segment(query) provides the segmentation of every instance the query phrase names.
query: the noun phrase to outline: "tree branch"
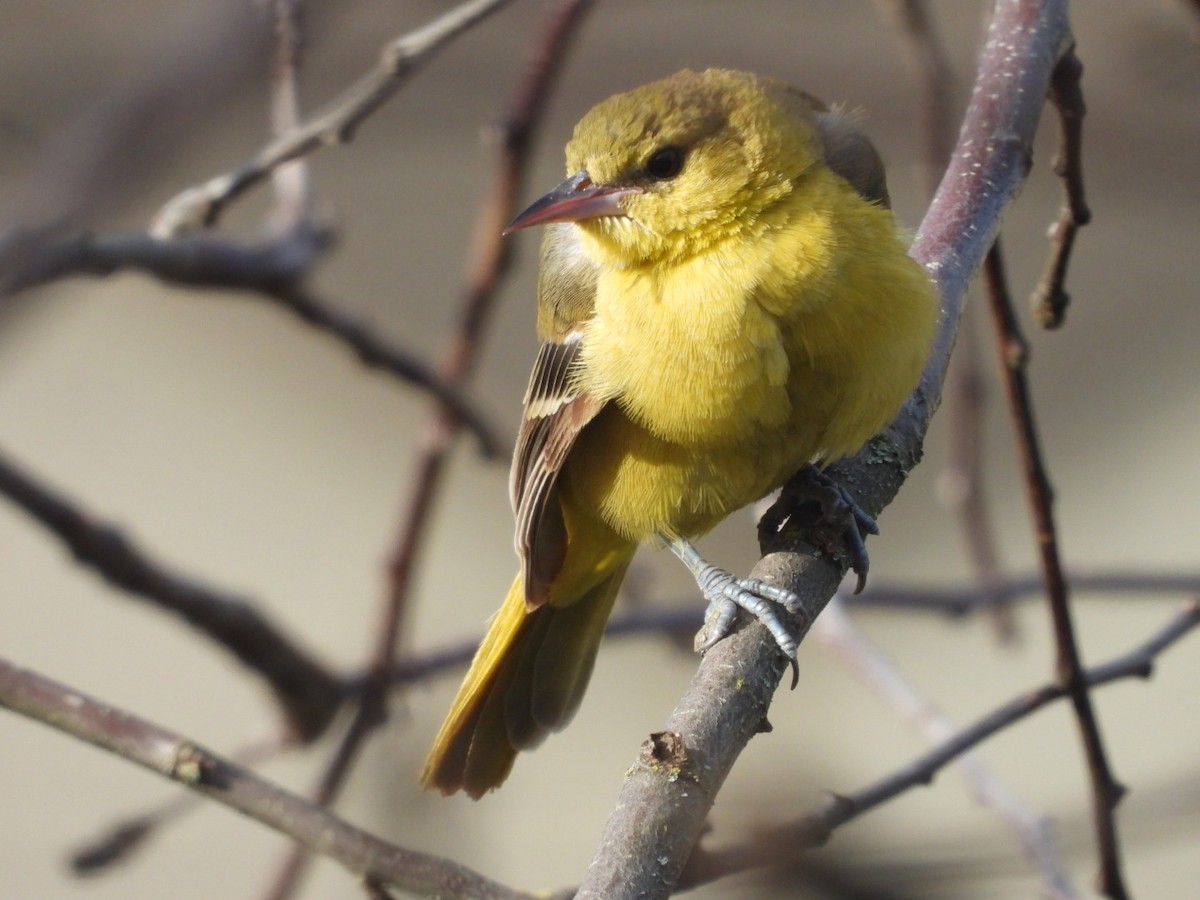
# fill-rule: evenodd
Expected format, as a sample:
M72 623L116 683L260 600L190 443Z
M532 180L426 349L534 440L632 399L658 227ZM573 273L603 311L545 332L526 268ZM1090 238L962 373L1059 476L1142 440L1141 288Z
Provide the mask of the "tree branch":
M511 890L453 862L391 845L187 739L137 717L0 659L0 705L41 722L137 764L262 823L316 852L335 860L356 876L395 886L423 897L467 897L500 900L533 900L534 895Z
M408 353L388 344L362 323L318 299L303 283L320 253L331 243L329 232L304 219L279 237L257 244L199 234L166 242L144 233L119 234L97 237L83 232L54 240L49 234L12 233L0 245L0 258L22 257L20 265L10 265L0 278L0 295L13 293L69 276L85 275L106 277L123 270L141 271L169 284L199 288L248 291L270 301L350 348L363 365L379 370L426 391L446 405L479 442L485 456L496 457L498 441L483 415L466 399L459 388Z
M1058 328L1062 323L1070 300L1064 286L1069 261L1078 228L1090 223L1091 213L1085 201L1082 168L1082 120L1086 111L1080 84L1083 68L1074 52L1069 52L1060 59L1052 77L1048 98L1058 114L1060 134L1059 145L1053 164L1054 173L1062 180L1063 198L1058 219L1050 230L1051 247L1044 273L1031 298L1031 304L1036 319L1044 328Z
M869 513L878 513L892 498L920 455L923 438L938 401L968 284L997 233L1002 212L1025 178L1033 137L1054 65L1071 41L1065 2L999 0L995 5L966 119L951 163L911 251L936 281L942 299L943 321L919 387L894 423L853 460L834 468L837 476ZM764 628L754 622L708 650L694 680L670 717L659 740L648 742L628 776L578 895L582 898L665 897L670 893L697 841L715 797L739 753L754 734L762 730L767 708L787 664ZM788 535L781 535L750 576L788 587L802 598L803 620L795 623L799 637L836 590L844 569Z
M1058 679L1070 695L1080 731L1092 785L1096 833L1102 863L1097 883L1102 893L1117 900L1127 897L1121 873L1120 848L1116 830L1115 809L1125 790L1113 777L1085 681L1069 604L1067 582L1062 567L1053 510L1053 493L1042 457L1026 374L1028 352L1009 297L998 240L985 260L984 276L1017 443L1024 474L1056 646L1056 669Z
M181 193L166 204L154 218L150 232L158 238L176 237L186 232L214 225L225 206L285 162L308 155L325 146L351 141L359 126L390 99L400 86L441 48L511 0L468 0L420 29L391 41L383 50L377 68L364 76L326 110L308 122L274 139L246 164Z
M305 653L257 610L252 600L237 595L215 591L152 560L112 524L91 519L60 496L40 485L0 454L0 494L6 496L59 538L79 563L95 570L108 582L130 594L176 614L224 648L266 681L282 708L290 728L305 740L320 734L336 714L346 693L342 681Z

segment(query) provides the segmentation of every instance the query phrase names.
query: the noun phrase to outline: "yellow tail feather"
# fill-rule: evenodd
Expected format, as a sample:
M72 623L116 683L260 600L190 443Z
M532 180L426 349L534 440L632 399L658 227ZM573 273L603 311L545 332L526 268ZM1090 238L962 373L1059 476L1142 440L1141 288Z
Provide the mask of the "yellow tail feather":
M577 709L587 685L608 617L629 562L629 557L570 605L544 605L527 612L520 575L516 578L477 652L422 770L421 782L448 795L462 789L475 799L500 785L509 774L518 751L534 747L551 732L564 728Z

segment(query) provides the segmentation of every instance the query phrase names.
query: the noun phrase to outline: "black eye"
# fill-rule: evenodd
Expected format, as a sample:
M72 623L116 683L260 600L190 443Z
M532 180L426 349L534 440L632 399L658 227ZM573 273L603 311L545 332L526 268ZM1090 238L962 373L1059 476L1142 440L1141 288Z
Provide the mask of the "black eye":
M646 173L656 180L669 180L678 175L682 168L684 160L684 152L680 147L668 146L655 151L646 162L645 167Z

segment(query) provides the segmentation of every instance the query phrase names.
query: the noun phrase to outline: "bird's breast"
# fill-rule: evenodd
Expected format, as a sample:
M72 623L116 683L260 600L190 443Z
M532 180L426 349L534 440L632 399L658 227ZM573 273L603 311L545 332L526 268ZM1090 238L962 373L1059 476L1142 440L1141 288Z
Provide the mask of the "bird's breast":
M714 255L668 268L607 272L598 285L595 314L584 330L584 368L587 390L615 400L631 418L661 438L683 444L725 442L750 428L777 427L788 419L792 407L786 390L791 365L783 342L780 322L755 301L755 280L748 265Z

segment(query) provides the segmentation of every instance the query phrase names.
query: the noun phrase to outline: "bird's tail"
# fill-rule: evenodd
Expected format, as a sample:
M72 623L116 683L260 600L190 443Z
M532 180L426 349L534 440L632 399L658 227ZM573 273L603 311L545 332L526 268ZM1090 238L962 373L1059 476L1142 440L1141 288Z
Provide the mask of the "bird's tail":
M462 789L475 799L504 782L519 751L536 747L549 733L564 728L578 708L589 679L608 617L632 555L632 553L570 605L544 605L527 612L521 576L517 577L478 650L425 763L421 778L422 785L450 794Z

